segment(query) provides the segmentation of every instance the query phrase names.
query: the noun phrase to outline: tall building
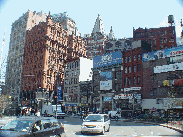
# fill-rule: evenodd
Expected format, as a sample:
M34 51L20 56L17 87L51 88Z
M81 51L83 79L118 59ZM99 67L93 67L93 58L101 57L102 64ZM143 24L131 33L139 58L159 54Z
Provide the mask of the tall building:
M106 32L105 34L103 22L99 14L98 13L98 17L97 18L92 32L90 36L90 33L89 35L85 35L86 40L87 38L87 43L86 52L87 58L91 59L92 58L98 56L103 55L104 49L105 41L107 37L106 36Z
M9 49L7 61L6 75L5 82L6 86L6 90L8 94L11 93L12 97L18 98L19 93L20 89L22 69L23 56L24 52L25 40L26 30L30 29L40 22L45 21L46 19L46 14L41 12L36 13L36 11L32 12L29 10L24 14L17 20L12 24L12 27L10 37Z
M54 97L54 103L55 105L57 96L59 100L63 100L64 83L64 79L65 65L69 62L73 61L81 57L86 56L85 45L85 40L78 36L75 36L73 32L69 37L67 33L68 30L63 29L63 25L53 22L50 13L45 21L47 22L42 22L37 25L30 30L27 31L26 36L25 50L24 55L23 66L21 96L23 100L22 102L28 102L29 106L34 107L39 107L34 104L36 103L31 103L30 100L34 100L37 98L47 98L45 97L39 97L38 93L40 91L44 93L51 101Z
M144 40L148 42L150 44L151 44L152 51L154 51L168 48L175 47L177 46L176 41L176 39L175 26L170 26L168 27L152 28L146 29L148 28L142 29L144 28L133 29L133 39L136 40Z
M72 19L69 17L68 18L67 12L62 13L56 14L51 15L53 22L57 22L63 25L63 29L67 30L68 31L67 35L72 35L73 31L74 33L74 35L77 36L81 36L81 34L78 30L76 26L76 22Z
M49 98L51 95L51 93L56 94L54 91L57 92L57 87L62 87L63 89L64 77L64 64L67 57L67 31L62 28L58 23L53 23L50 16L48 16L46 20L46 22L41 22L30 30L27 30L25 42L24 52L24 56L22 68L22 73L21 92L21 96L22 106L24 106L25 101L27 101L28 106L35 107L35 103L30 102L30 100L35 100L33 99L38 98L38 94L36 97L36 91L43 91L49 93Z

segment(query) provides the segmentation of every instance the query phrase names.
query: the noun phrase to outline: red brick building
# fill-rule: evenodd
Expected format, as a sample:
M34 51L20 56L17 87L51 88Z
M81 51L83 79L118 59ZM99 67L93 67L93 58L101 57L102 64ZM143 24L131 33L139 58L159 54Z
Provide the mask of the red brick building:
M133 29L133 39L136 40L144 40L148 42L150 44L151 44L152 51L154 51L168 48L175 47L177 46L176 41L176 39L175 26L171 26L169 27L152 28L146 29L148 28L142 29L144 28Z
M23 68L22 79L21 89L22 93L21 95L23 100L28 100L36 98L35 93L37 91L49 91L49 97L51 97L51 93L57 92L58 85L63 88L64 80L64 74L65 64L67 61L71 61L76 59L81 56L86 56L85 47L85 42L82 38L74 36L74 34L67 36L67 31L63 29L62 25L53 22L49 14L45 22L41 22L30 30L27 31L26 35L26 39L24 53L24 58L22 68Z

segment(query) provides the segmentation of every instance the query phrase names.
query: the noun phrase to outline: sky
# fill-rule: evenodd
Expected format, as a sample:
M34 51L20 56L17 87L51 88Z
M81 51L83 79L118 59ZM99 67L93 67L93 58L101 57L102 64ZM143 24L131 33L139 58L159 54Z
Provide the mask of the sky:
M33 11L40 12L41 10L48 15L49 11L53 14L67 12L68 16L74 20L78 29L81 33L81 36L92 32L98 14L100 14L102 20L104 25L105 32L109 33L112 24L113 31L116 38L128 37L132 37L133 33L132 34L133 27L136 29L140 27L145 29L145 27L150 28L163 27L168 26L167 19L168 21L168 15L174 15L175 24L176 28L176 36L179 37L181 32L180 23L180 19L183 19L183 4L182 0L121 0L94 0L90 1L82 0L68 0L70 1L64 0L32 0L30 1L26 0L0 0L0 20L1 18L0 27L0 37L1 47L3 39L4 32L6 27L5 37L6 37L5 45L3 49L3 56L8 55L9 43L10 39L11 27L12 23L29 10Z

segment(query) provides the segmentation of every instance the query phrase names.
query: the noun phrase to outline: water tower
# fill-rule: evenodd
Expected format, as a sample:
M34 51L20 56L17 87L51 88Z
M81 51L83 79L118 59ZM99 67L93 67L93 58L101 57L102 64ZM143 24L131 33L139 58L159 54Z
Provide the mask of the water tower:
M174 25L174 19L173 15L169 15L168 18L168 23L171 24L171 27L173 23Z

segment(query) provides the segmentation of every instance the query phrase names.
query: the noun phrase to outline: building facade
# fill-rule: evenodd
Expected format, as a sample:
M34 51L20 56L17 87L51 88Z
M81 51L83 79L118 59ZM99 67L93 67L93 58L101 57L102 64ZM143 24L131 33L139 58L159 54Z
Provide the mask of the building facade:
M166 115L169 115L171 111L173 111L177 114L183 113L182 112L182 106L181 102L183 102L183 86L182 81L183 75L182 56L183 46L179 46L179 47L168 48L163 50L153 52L145 53L142 56L143 81L142 94L143 99L147 102L150 100L154 99L156 103L152 104L158 111L162 113L166 113ZM153 107L151 106L146 105L141 107L143 110L148 112ZM157 104L161 104L162 105L157 105Z
M176 39L175 26L171 26L167 27L153 28L152 28L147 29L149 28L142 29L144 28L133 29L133 39L136 40L144 40L148 42L150 44L151 44L152 51L154 51L168 48L175 47L177 46L176 41Z
M93 70L92 68L93 74L93 79L92 77L93 82L92 87L93 85L93 94L91 94L92 99L91 102L91 106L93 106L94 111L98 111L103 112L109 110L114 110L114 109L119 106L116 106L116 102L114 102L113 98L115 94L119 94L121 93L122 85L122 55L121 51L118 51L116 52L100 56L93 58Z
M9 49L7 61L6 76L5 81L7 94L11 94L12 97L15 98L16 102L19 98L19 95L21 86L22 68L23 56L24 52L25 40L26 34L26 30L30 29L40 22L45 21L46 19L46 14L41 12L36 13L35 11L33 12L32 12L29 10L24 14L17 20L12 24L12 27L10 37Z
M21 92L21 96L22 102L27 101L35 100L37 98L47 98L44 96L38 97L41 95L37 93L43 93L41 92L47 93L47 97L51 97L51 93L53 96L53 94L57 95L57 91L58 87L62 87L63 89L64 79L64 69L65 63L67 56L67 43L68 39L67 35L67 31L62 28L58 23L53 23L51 17L48 15L46 22L42 22L35 26L30 30L26 31L26 35L24 53L24 58L22 68L23 70L22 75ZM35 103L30 102L29 106L34 107Z

